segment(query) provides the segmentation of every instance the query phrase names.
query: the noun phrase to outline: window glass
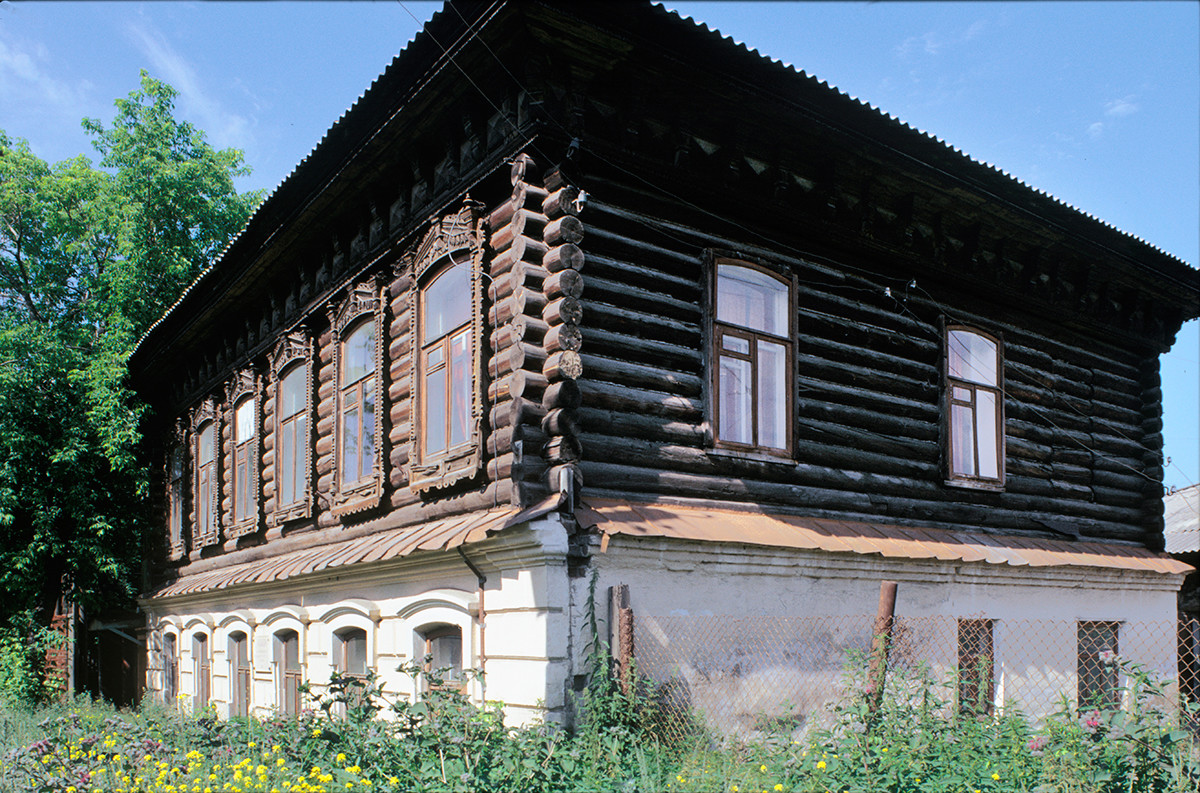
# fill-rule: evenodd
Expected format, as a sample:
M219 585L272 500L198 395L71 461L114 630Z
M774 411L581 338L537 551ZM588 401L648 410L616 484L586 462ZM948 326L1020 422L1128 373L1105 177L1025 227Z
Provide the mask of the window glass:
M466 323L470 319L472 290L470 280L470 266L468 262L460 262L447 268L425 287L422 294L423 345L448 334L456 328Z
M280 415L282 419L287 419L303 411L307 405L304 397L305 371L303 365L296 365L289 369L280 382Z
M248 638L244 632L235 632L230 634L229 655L230 669L232 680L232 708L234 716L247 717L249 712L250 690L250 679L251 675Z
M997 348L994 342L979 334L964 330L950 330L949 335L949 375L954 378L984 385L993 386L997 385Z
M949 412L946 424L948 433L949 474L952 482L956 479L969 480L990 485L1002 484L1004 475L1003 463L1004 445L1001 415L1002 407L1000 386L1000 348L998 342L980 333L964 328L951 328L947 330L946 347L947 400Z
M164 700L168 706L174 706L178 691L178 674L179 670L177 638L175 634L169 633L163 636L163 662L164 684L163 690Z
M1077 664L1078 684L1078 704L1079 708L1092 707L1111 707L1116 705L1119 699L1118 680L1118 639L1119 623L1108 621L1080 621L1077 628L1078 638Z
M207 423L199 434L198 461L201 466L212 463L214 459L214 425L211 423Z
M235 443L240 444L249 440L255 435L254 422L254 407L253 400L248 397L239 402L235 410Z
M993 712L994 682L993 619L963 619L958 621L958 698L960 712L971 715L987 715Z
M717 317L719 321L781 336L787 336L789 327L788 304L788 290L785 284L765 273L751 268L731 265L718 265L717 291L719 295Z
M716 316L714 345L717 361L714 392L716 413L715 435L718 442L776 451L786 451L790 445L791 390L789 383L792 351L789 285L771 275L751 267L718 263L715 283Z
M207 634L199 633L193 637L193 646L192 650L193 658L195 686L195 697L194 704L197 712L204 711L210 699L211 677L211 668Z
M338 668L345 673L355 675L366 675L366 649L367 639L366 632L361 629L349 629L338 633L340 649L338 661Z
M420 302L422 337L420 402L423 422L419 435L423 459L445 454L472 441L474 428L472 423L474 354L473 332L470 327L472 286L469 261L450 264L422 289Z
M344 386L356 382L374 371L374 358L375 346L374 339L375 323L369 320L360 324L345 340L343 344L343 356Z

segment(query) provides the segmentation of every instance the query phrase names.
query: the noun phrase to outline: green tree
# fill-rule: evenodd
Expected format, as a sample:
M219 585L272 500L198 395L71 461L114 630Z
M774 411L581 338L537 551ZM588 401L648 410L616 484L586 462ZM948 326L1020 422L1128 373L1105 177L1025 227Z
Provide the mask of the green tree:
M116 115L109 126L90 118L83 121L101 158L97 169L83 155L51 166L32 154L26 142L0 133L0 587L0 627L33 609L44 614L62 593L87 609L128 601L138 587L146 513L146 473L136 457L142 409L126 385L126 361L138 339L219 253L248 218L261 194L236 192L232 178L247 173L239 150L213 150L200 130L174 117L175 89L142 73L140 88L116 103Z

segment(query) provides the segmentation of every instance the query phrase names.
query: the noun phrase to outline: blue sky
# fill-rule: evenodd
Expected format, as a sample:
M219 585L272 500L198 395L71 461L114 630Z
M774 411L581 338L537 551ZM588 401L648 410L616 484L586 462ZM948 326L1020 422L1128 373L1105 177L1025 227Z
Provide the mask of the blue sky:
M1200 2L877 2L751 3L683 2L668 6L774 58L787 62L1021 180L1195 265L1200 254ZM441 4L417 2L158 2L16 3L0 0L0 129L29 140L35 152L50 162L93 151L78 122L84 116L110 120L113 100L136 88L140 68L180 89L179 113L206 131L212 144L242 148L255 172L238 186L275 188ZM1168 466L1165 483L1180 487L1200 481L1200 325L1192 321L1163 361Z

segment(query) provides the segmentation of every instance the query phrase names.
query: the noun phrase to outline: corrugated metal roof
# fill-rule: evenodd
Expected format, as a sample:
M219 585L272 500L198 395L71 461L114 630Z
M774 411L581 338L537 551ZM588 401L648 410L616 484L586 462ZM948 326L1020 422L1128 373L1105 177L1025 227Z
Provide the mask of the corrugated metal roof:
M226 589L241 584L281 581L331 568L403 557L418 551L447 550L467 543L480 541L489 535L534 517L539 508L556 505L544 503L524 512L512 507L482 512L388 530L353 539L335 542L179 578L148 594L147 598L158 598Z
M931 559L1032 567L1077 566L1129 570L1165 574L1190 573L1192 566L1142 547L1097 541L1060 541L1048 539L799 517L790 515L705 508L657 503L638 503L610 500L588 499L575 512L582 526L596 528L605 536L601 546L606 549L608 536L661 537L708 542L726 542L908 559Z
M1169 553L1179 553L1200 552L1200 485L1192 485L1164 497L1164 528L1165 550Z

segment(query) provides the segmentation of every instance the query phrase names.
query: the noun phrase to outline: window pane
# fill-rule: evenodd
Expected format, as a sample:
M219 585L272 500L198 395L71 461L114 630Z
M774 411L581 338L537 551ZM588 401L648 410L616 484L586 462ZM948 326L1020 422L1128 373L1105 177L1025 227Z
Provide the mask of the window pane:
M254 405L252 399L247 398L240 402L235 410L235 444L241 444L253 437L255 433L254 422Z
M305 409L304 389L305 385L305 370L302 364L291 368L281 381L280 386L280 420L285 420Z
M470 398L471 376L470 331L460 333L451 339L450 383L450 403L449 446L453 447L467 441L471 402Z
M461 677L462 665L462 643L461 632L440 634L429 640L429 653L432 657L430 665L432 670L448 670L443 672L445 679L450 680L456 680Z
M296 499L295 480L297 463L296 454L297 448L295 435L297 422L293 421L282 424L281 431L280 456L278 468L279 480L279 506L290 504Z
M243 448L238 452L235 473L236 488L235 507L235 518L241 519L249 516L250 490L250 470L249 470L247 449Z
M212 485L211 481L213 465L210 463L200 470L199 492L196 505L200 535L204 537L208 534L212 526Z
M978 334L964 330L950 330L949 335L949 372L951 377L971 382L992 386L997 386L997 347L992 341Z
M723 335L722 340L722 349L748 356L750 349L750 340L739 337L727 335Z
M955 386L952 390L952 398L959 401L970 403L971 401L971 389Z
M786 284L758 270L732 265L718 265L717 288L717 317L719 321L782 336L788 336L788 288Z
M446 370L442 369L435 372L427 373L425 378L424 429L424 437L423 450L426 455L434 454L444 451L446 447Z
M431 371L441 367L444 363L444 347L440 344L426 351L426 359L425 363L427 371Z
M344 377L342 385L344 387L361 379L373 371L375 322L369 320L359 325L346 339L343 346L343 367Z
M951 405L951 452L952 472L957 475L968 476L975 476L974 452L975 442L974 437L973 412L970 407L959 405Z
M757 399L758 435L757 446L784 449L787 445L786 401L788 397L786 378L786 353L783 345L759 340L757 345L758 359L758 390Z
M183 475L184 455L182 447L176 446L172 451L170 457L170 477L172 481L181 479Z
M361 630L350 630L341 635L344 672L352 674L366 674L366 632Z
M357 481L357 475L359 462L359 414L357 404L343 412L342 433L342 457L341 482L346 483Z
M999 459L997 431L997 422L998 418L996 396L994 392L980 389L976 394L976 425L979 465L979 476L995 479L999 477Z
M301 415L294 421L295 433L292 468L293 478L292 500L296 501L302 498L306 491L305 483L308 473L305 467L305 451L307 442L306 425L306 417Z
M749 361L720 356L720 365L718 391L719 413L719 439L726 441L747 444L752 444L751 423L753 419L752 406L752 398L751 365Z
M361 445L361 453L359 458L358 479L364 478L372 473L375 453L375 381L373 377L363 383L363 413Z
M423 325L422 346L449 333L454 329L467 322L470 316L472 292L470 280L470 265L466 261L452 266L443 272L422 291L422 317Z
M214 425L209 423L200 431L198 452L199 464L202 466L213 461L214 457Z

